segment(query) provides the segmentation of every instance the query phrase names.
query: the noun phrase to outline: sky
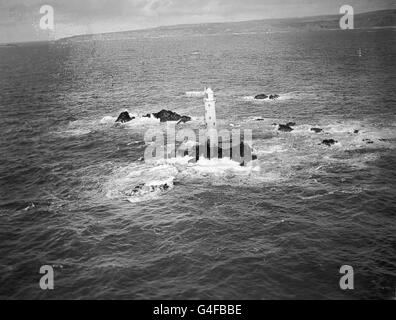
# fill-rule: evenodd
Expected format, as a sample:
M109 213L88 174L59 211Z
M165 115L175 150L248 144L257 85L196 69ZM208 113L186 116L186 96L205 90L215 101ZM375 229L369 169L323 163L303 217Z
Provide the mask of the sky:
M394 0L0 0L0 43L4 43L56 39L75 35L112 32L141 29L159 26L194 23L225 22L274 18L301 17L328 14L339 14L340 7L345 4L351 5L356 13L385 9L396 8ZM42 30L40 26L40 20L44 14L40 14L40 8L44 5L51 5L54 10L54 31Z

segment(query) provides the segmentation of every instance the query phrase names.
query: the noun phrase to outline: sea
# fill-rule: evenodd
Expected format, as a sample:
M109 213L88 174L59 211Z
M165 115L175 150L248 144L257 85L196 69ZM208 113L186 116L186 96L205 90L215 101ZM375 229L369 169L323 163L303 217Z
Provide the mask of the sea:
M72 38L55 41L24 43L0 48L0 298L5 299L256 299L395 299L396 293L396 65L396 29L328 30L291 30L280 32L205 34L141 37ZM169 124L141 116L165 109L192 117L192 121L176 125L176 129L202 129L204 125L204 106L202 92L207 86L215 92L218 129L252 130L252 148L259 158L242 167L229 159L204 159L192 164L186 156L149 162L142 159L149 144L145 142L145 134L152 129L166 133ZM53 290L42 290L42 266L50 266L54 273ZM126 110L136 118L125 124L115 124L118 115ZM342 288L342 266L350 266L349 289ZM280 132L275 124L296 123L291 132ZM279 94L279 100L255 100L254 95ZM320 143L326 138L337 142L330 147ZM324 129L317 134L311 128ZM168 188L156 188L165 182ZM138 185L146 187L134 193Z

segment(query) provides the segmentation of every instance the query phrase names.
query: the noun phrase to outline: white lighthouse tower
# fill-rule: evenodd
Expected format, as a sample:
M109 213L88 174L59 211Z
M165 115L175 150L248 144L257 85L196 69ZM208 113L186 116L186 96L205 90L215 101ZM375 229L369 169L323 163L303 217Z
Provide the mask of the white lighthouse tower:
M208 133L209 132L217 129L216 111L215 107L216 101L214 97L214 94L211 88L207 88L205 91L205 96L204 100L205 108L205 122Z

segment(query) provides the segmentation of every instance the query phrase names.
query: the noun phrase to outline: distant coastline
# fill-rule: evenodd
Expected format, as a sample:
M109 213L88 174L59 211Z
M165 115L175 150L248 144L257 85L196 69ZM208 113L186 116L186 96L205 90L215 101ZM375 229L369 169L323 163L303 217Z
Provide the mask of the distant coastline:
M95 34L79 35L62 38L58 40L89 40L122 39L128 37L134 38L157 37L191 36L198 35L212 35L241 33L267 33L282 32L302 30L330 30L339 29L339 20L342 15L337 14L335 15L327 15L304 17L274 19L254 20L234 22L228 22L196 24L184 24L127 31L116 32ZM355 29L375 29L392 28L396 27L396 9L388 9L355 14L354 21Z
M340 13L333 15L326 15L303 17L271 19L253 20L233 22L217 22L198 24L182 24L124 31L92 34L83 34L60 38L56 40L46 41L41 40L37 41L16 42L8 43L0 43L0 47L9 47L24 43L39 42L67 41L103 40L109 39L114 40L128 38L155 38L185 36L241 34L260 33L270 33L311 30L335 30L339 29L339 25ZM396 9L387 9L355 14L354 23L356 30L375 29L388 29L396 28Z

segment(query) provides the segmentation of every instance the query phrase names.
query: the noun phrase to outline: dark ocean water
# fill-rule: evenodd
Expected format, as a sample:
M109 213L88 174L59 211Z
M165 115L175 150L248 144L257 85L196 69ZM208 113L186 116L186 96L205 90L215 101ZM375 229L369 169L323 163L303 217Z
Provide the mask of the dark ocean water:
M71 40L48 43L34 43L0 49L0 298L105 298L270 299L287 298L395 299L396 291L396 239L395 235L396 181L396 66L396 32L391 30L370 30L300 32L96 41ZM115 117L126 109L137 115L169 109L195 118L181 128L202 128L204 109L202 99L187 93L201 90L211 85L217 97L217 115L221 128L252 129L258 161L245 169L223 161L189 165L183 162L148 164L139 161L145 150L143 135L151 127L166 129L164 125L138 119L121 126L114 126ZM148 183L167 180L172 184L171 190L130 198L127 191L142 182ZM342 291L339 287L339 267L350 264L355 270L355 291ZM42 291L39 286L41 265L53 265L55 269L55 291ZM293 133L278 133L272 123L297 122ZM252 96L259 93L279 93L279 101L253 101ZM333 138L339 142L332 147L318 145L324 138ZM325 129L319 135L309 130L313 126Z

